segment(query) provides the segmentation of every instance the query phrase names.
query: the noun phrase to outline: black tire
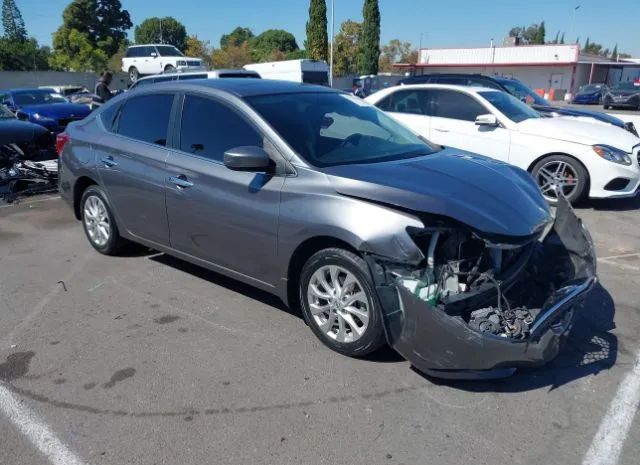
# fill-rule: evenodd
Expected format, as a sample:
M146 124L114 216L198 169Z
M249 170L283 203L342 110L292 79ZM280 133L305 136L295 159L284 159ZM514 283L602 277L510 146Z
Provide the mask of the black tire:
M176 68L172 65L167 65L164 70L164 73L168 74L177 72L176 71Z
M129 70L129 78L132 83L134 83L139 79L140 75L138 69L135 67L131 67Z
M362 258L349 251L339 248L327 248L316 253L308 259L301 271L299 290L299 297L304 318L307 323L316 336L329 348L341 354L354 357L363 356L379 349L385 342L382 315L380 309L380 305L370 273L368 265ZM361 285L367 301L369 320L364 332L357 340L350 342L339 342L325 333L319 326L310 310L310 304L307 294L310 282L314 273L321 268L329 265L337 265L355 276Z
M586 194L589 181L589 177L588 173L581 163L569 156L563 155L550 155L540 160L533 168L531 173L539 188L540 187L541 179L540 170L549 163L560 162L566 163L573 171L577 180L577 184L574 190L567 195L567 199L571 204L575 204L581 201ZM543 193L547 201L551 204L555 204L558 202Z
M105 255L116 255L122 251L130 242L120 236L109 202L103 190L98 185L91 185L83 192L80 203L80 212L82 224L87 238L90 244L99 252ZM97 243L91 235L88 228L86 218L86 212L85 207L92 197L96 197L101 201L104 206L108 220L109 228L109 236L107 241L103 244Z

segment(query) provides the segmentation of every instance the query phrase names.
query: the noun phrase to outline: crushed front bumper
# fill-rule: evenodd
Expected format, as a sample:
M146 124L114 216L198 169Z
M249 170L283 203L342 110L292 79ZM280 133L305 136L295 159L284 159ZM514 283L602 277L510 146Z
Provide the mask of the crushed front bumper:
M477 331L461 318L452 316L420 299L403 286L393 282L385 274L384 267L370 258L369 262L373 267L379 299L383 310L386 334L389 344L422 373L442 378L473 379L483 379L509 376L519 367L544 365L556 357L560 351L562 340L570 331L579 305L596 283L596 260L593 244L589 234L566 201L562 199L559 203L553 227L539 244L539 252L532 257L528 265L529 273L558 273L567 278L546 300L537 313L526 338L517 340ZM519 284L510 283L513 288Z

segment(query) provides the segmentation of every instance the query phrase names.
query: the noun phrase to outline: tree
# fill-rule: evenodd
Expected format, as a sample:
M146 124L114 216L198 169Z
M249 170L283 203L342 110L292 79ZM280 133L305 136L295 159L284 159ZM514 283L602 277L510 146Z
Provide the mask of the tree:
M249 41L255 37L251 29L237 26L230 34L225 34L221 37L220 42L220 47L222 48L228 45L240 46L244 43Z
M618 59L618 48L617 43L616 43L613 50L611 54L611 59L617 61Z
M358 22L348 20L342 23L339 31L334 40L334 74L337 76L343 76L357 73L358 67L358 59L360 47L360 38L362 34L362 24Z
M20 71L49 70L49 65L48 61L51 53L50 48L45 46L39 46L36 40L32 38L21 41L10 40L3 37L0 40L0 70L7 71Z
M510 29L509 34L508 32L509 37L517 37L522 44L534 44L539 43L540 37L540 32L541 26L543 30L542 33L542 43L544 43L544 21L540 25L536 24L533 24L528 27L514 27Z
M585 52L589 49L590 45L590 40L588 36L585 43L585 44L583 48L583 52L584 50Z
M536 32L531 43L540 45L545 44L545 38L546 34L545 23L546 22L542 21L537 28Z
M565 33L563 32L560 39L560 44L565 44Z
M378 70L380 51L380 14L378 0L365 0L363 8L363 23L360 44L360 54L358 62L358 69L360 74L377 74Z
M558 30L556 34L555 38L552 43L554 44L558 44L559 43L559 39L560 31Z
M385 72L391 72L393 69L393 64L398 63L413 63L417 62L417 51L413 51L410 43L401 41L397 39L392 39L389 43L381 48L381 54L379 62L379 70Z
M138 44L159 43L173 45L181 51L185 50L187 34L185 26L174 18L170 17L160 18L156 17L152 17L144 20L140 25L136 26L134 33L135 41Z
M299 50L295 37L291 33L284 30L270 29L265 31L250 41L250 45L253 56L256 61L269 61L275 50L281 52L285 55L291 52Z
M200 58L208 65L210 64L211 54L210 45L210 41L203 41L198 38L196 34L192 36L188 36L185 42L185 48L184 52L186 56Z
M2 11L2 24L4 31L4 37L10 41L23 42L27 40L27 33L24 21L20 12L14 0L3 0Z
M305 42L305 48L310 59L323 60L327 61L328 57L328 44L327 21L327 9L325 0L311 0L309 10L309 20L306 25L306 30L307 38Z
M228 68L232 69L239 68L253 61L252 54L247 40L240 45L236 45L233 43L228 43L223 47L213 50L211 54L211 63L213 67L217 69L224 68Z
M80 71L84 72L91 71L97 72L105 68L109 58L105 52L95 47L92 43L88 34L83 33L75 29L71 29L65 36L56 35L57 41L54 41L54 46L56 50L49 61L52 68L60 70Z

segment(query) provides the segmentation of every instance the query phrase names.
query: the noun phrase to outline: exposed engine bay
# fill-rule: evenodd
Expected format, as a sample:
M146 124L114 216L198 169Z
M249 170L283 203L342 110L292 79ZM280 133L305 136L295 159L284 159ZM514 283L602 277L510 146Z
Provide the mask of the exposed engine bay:
M452 370L480 371L544 363L557 353L559 336L567 333L571 326L575 306L595 282L595 256L590 236L563 197L557 209L554 221L529 238L490 238L461 225L436 220L432 226L408 232L425 257L421 264L408 266L370 257L369 262L374 267L378 292L384 308L389 342L418 368L439 376Z

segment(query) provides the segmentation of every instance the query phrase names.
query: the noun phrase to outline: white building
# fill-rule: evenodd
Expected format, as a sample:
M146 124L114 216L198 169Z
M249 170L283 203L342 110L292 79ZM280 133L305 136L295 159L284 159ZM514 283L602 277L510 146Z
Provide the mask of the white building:
M580 53L579 45L574 44L564 45L548 44L550 45L533 45L473 48L420 49L418 64L413 65L403 64L396 65L415 75L438 73L478 73L488 75L499 75L517 78L533 89L544 89L546 93L555 88L556 94L567 99L581 86L590 83L605 83L613 85L621 81L629 81L640 77L640 62L616 62L602 57Z

